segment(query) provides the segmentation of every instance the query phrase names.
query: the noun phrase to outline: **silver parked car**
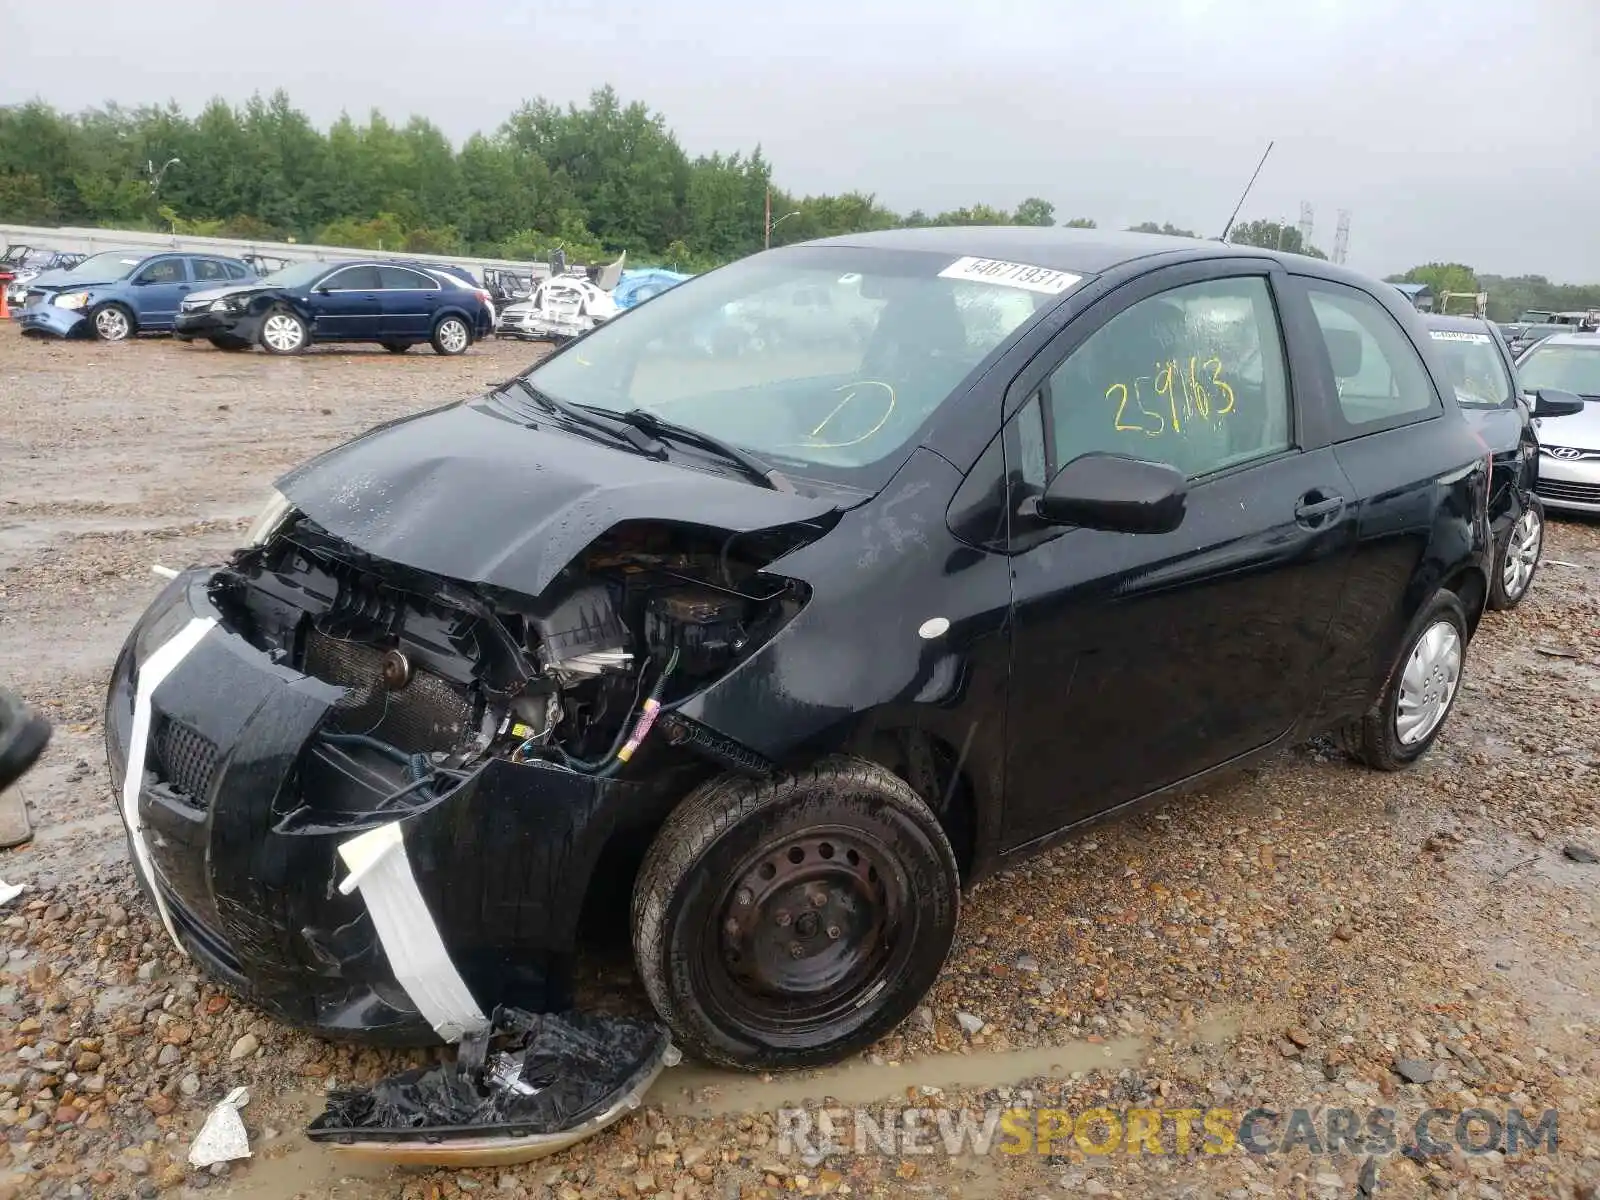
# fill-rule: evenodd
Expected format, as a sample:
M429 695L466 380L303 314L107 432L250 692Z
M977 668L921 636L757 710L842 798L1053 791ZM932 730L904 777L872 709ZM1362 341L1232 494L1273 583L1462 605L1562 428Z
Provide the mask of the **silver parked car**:
M1557 389L1576 394L1586 402L1582 411L1571 415L1536 419L1540 449L1537 491L1547 507L1600 514L1600 333L1560 333L1542 340L1523 353L1517 363L1520 384L1527 393L1543 388Z

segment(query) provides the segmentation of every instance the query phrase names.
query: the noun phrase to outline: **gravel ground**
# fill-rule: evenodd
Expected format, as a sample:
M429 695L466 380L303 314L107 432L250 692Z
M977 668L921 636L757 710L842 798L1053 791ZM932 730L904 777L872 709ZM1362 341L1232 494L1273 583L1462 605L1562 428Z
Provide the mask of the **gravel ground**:
M325 1088L370 1080L426 1057L336 1046L280 1027L203 981L171 947L133 882L106 780L99 716L105 678L125 631L157 588L149 566L214 560L236 543L270 481L284 468L375 422L473 392L533 358L536 347L490 341L461 358L321 351L288 361L149 340L118 346L28 342L0 332L0 674L58 722L57 739L24 789L38 833L30 847L0 855L0 876L27 889L0 912L0 1196L440 1197L754 1196L785 1193L906 1196L1350 1196L1373 1167L1383 1195L1594 1197L1600 1181L1600 946L1596 866L1581 851L1600 848L1600 523L1553 522L1532 597L1512 615L1489 614L1470 652L1465 690L1440 744L1415 771L1387 777L1356 768L1323 743L1299 748L1236 780L1137 818L1103 825L975 890L967 900L954 955L923 1010L862 1058L833 1070L780 1078L725 1075L687 1064L667 1072L637 1114L554 1159L517 1168L409 1173L342 1160L300 1136ZM1392 1107L1406 1117L1425 1107L1559 1110L1557 1153L1320 1154L1087 1154L1068 1138L1046 1155L853 1154L818 1161L782 1151L776 1109L828 1099L846 1106L902 1103L953 1110L1006 1106L1320 1109ZM254 1157L217 1174L188 1171L184 1154L212 1104L243 1083ZM624 947L600 948L585 975L594 988L638 1004Z

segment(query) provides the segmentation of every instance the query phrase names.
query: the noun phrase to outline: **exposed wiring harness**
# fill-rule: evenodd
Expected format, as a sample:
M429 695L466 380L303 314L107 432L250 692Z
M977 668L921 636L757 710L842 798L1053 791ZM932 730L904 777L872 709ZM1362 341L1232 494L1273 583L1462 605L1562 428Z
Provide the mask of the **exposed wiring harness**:
M320 735L321 740L336 746L363 748L379 754L404 768L407 780L404 785L386 795L375 804L375 811L380 811L412 793L432 789L442 776L459 782L463 775L437 767L425 753L408 753L389 743L365 734L332 733L324 731ZM430 798L437 798L439 793L435 790Z
M571 769L596 778L607 778L614 774L632 758L649 733L662 709L661 699L667 682L679 662L679 650L674 648L639 712L636 720L625 720L610 748L598 760L585 760L576 758L557 747L556 751L564 765ZM519 755L531 751L531 743L524 743L518 750ZM641 672L639 684L641 689L644 677ZM638 687L634 698L637 705Z

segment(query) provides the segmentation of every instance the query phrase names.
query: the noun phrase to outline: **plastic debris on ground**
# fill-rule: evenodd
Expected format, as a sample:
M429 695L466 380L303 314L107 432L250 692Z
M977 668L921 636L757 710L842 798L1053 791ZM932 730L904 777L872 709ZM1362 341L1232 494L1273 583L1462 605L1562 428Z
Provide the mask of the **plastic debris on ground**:
M189 1151L188 1162L192 1167L202 1168L251 1156L247 1135L239 1110L249 1102L249 1091L244 1087L236 1087L212 1109Z
M307 1129L308 1138L354 1154L401 1164L451 1166L512 1164L553 1154L604 1129L637 1107L661 1070L680 1061L663 1025L648 1020L576 1013L537 1014L504 1007L493 1014L490 1029L464 1037L453 1062L390 1076L368 1089L330 1092L326 1109Z
M24 884L9 884L0 879L0 906L4 905L21 894L24 889Z

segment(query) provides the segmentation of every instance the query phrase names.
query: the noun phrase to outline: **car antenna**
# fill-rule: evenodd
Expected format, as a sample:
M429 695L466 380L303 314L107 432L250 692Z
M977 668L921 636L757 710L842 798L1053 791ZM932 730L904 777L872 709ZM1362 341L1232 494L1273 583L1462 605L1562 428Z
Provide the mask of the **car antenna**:
M1218 240L1225 242L1234 222L1275 143L1273 139L1269 143L1227 222Z

